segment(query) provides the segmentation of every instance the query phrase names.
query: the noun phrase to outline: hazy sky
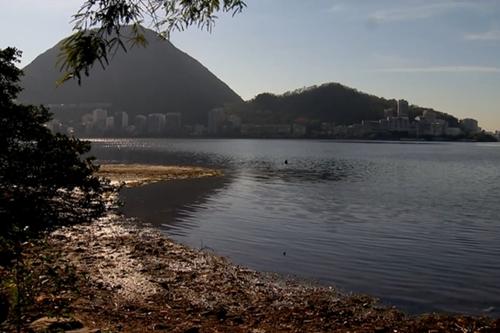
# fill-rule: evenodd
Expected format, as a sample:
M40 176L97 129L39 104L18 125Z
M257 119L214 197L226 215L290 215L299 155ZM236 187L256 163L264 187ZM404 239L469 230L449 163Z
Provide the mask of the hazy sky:
M411 103L434 108L461 117L475 117L486 129L500 129L500 0L309 0L247 0L247 9L237 17L221 16L211 34L194 29L172 35L172 43L201 62L246 100L261 92L281 93L301 87L328 82L339 82L366 92L389 98L405 98ZM0 0L0 47L15 46L24 51L23 66L33 60L36 55L51 47L71 31L70 17L84 0Z

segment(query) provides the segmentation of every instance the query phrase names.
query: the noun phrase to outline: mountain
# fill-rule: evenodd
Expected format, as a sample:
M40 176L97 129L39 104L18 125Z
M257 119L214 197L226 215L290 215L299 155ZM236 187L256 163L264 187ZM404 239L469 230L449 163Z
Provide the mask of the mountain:
M112 109L126 111L131 116L139 114L178 112L182 113L183 123L206 123L207 113L210 109L229 103L242 102L241 98L223 82L196 60L178 49L168 41L160 39L154 31L145 29L145 35L148 40L148 47L134 47L126 53L120 50L111 60L109 66L104 69L99 65L95 65L89 77L83 77L81 87L74 80L57 87L55 82L62 76L56 63L59 52L59 43L39 56L23 70L25 74L21 84L24 90L18 99L22 102L36 104L84 104L99 103L112 104Z
M321 85L304 88L278 95L267 93L257 95L254 99L239 105L235 111L240 115L245 123L290 123L299 119L316 122L333 122L339 125L348 125L359 123L364 120L378 120L384 117L384 109L396 109L397 100L393 99L386 99L365 93L338 83L326 83ZM430 109L411 105L409 111L411 118L422 114L424 110ZM457 119L444 113L440 113L443 119L449 120L453 123L457 123Z

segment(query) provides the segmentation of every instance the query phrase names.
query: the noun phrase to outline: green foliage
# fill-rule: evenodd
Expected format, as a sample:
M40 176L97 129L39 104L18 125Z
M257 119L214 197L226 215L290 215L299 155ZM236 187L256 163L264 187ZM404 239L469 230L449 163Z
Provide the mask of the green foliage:
M47 108L30 105L21 105L14 101L21 89L17 83L22 73L15 65L21 53L11 47L0 51L0 238L19 241L23 238L56 225L87 221L100 215L104 210L104 204L100 198L104 190L99 179L93 175L97 168L90 157L83 157L91 148L88 143L60 134L54 135L43 125L52 118Z
M498 142L497 138L494 136L484 131L481 132L472 134L471 134L467 136L467 139L469 139L476 142Z
M290 123L297 120L323 122L334 122L340 125L347 125L359 123L363 120L377 120L383 118L383 110L395 106L396 102L360 92L356 90L337 83L330 83L316 86L301 89L281 95L265 94L260 94L246 104L241 113L244 123Z
M146 45L146 41L143 28L139 25L148 20L153 26L164 38L168 38L172 30L184 30L189 26L194 25L210 31L219 12L230 12L234 14L241 12L246 4L241 0L86 0L74 18L74 29L75 33L64 41L61 47L60 63L64 73L61 82L74 78L80 83L82 73L87 76L94 63L99 62L104 68L108 63L110 57L119 49L126 51L130 47L137 45ZM123 35L122 30L123 25L132 25L132 33Z

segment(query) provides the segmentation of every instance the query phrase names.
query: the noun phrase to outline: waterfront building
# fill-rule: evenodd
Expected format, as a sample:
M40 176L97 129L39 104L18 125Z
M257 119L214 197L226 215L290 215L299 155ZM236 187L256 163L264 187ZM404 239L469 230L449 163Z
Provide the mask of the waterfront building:
M114 114L115 122L115 128L120 131L125 130L129 125L129 118L127 113L123 111L119 111Z
M394 109L393 108L389 108L384 110L384 117L387 118L393 117L396 116L396 113Z
M108 115L107 109L103 109L99 108L92 111L93 127L96 130L102 132L106 130L106 123Z
M255 124L243 124L241 128L241 134L248 137L267 138L289 137L292 133L292 126L288 124L261 124L263 125Z
M393 117L388 119L388 130L392 132L408 132L410 129L410 122L408 117L400 116L396 117Z
M106 118L106 126L105 130L108 132L114 130L115 126L115 118L112 116Z
M361 124L362 124L365 132L370 133L378 132L386 129L382 126L386 124L384 123L386 122L382 123L382 120L376 121L369 121L363 120Z
M303 124L294 123L292 126L292 136L295 137L302 137L306 136L307 131L307 127Z
M81 126L84 135L88 136L92 135L94 125L93 114L89 113L85 113L81 118Z
M165 114L158 113L154 113L152 114L148 114L147 120L146 127L147 134L157 136L163 134L165 130L166 121L166 117Z
M463 134L462 130L460 128L456 127L447 127L445 131L447 137L448 136L453 137L457 137Z
M168 112L170 113L166 113L165 119L165 123L166 133L169 134L175 134L179 133L182 128L182 117L181 113L177 112Z
M397 116L400 117L408 117L409 113L409 103L405 100L402 99L397 101Z
M442 119L437 119L434 117L434 113L437 117L437 112L424 114L422 117L416 117L415 120L416 133L417 137L425 136L430 137L441 137L446 135L453 136L458 136L457 132L454 130L447 131L448 127L448 123Z
M228 122L231 128L234 129L240 129L241 127L242 121L240 117L236 115L230 115L228 118Z
M192 135L195 136L203 136L207 134L207 129L205 125L199 124L195 124L192 129Z
M347 136L350 138L363 138L365 135L365 129L363 125L364 124L352 124L354 125L349 125L347 128Z
M147 121L147 117L143 115L139 114L140 115L136 115L134 120L135 130L137 135L141 135L145 133Z
M226 119L226 117L225 112L223 108L217 108L210 110L208 113L208 133L212 135L220 133L221 130Z
M335 137L339 138L343 138L347 136L347 127L344 125L338 125L334 127L332 135Z

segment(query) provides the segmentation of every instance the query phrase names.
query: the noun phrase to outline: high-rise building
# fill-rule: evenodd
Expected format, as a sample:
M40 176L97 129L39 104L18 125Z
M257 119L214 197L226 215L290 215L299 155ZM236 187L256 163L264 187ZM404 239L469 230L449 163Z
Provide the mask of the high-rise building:
M134 122L136 134L140 135L144 133L146 129L147 119L147 117L143 115L140 114L135 116Z
M92 112L93 124L94 129L95 129L99 131L105 131L106 129L106 123L108 115L108 114L107 110L99 108L98 109L94 109Z
M123 111L118 111L120 112L115 112L114 116L115 120L115 128L118 130L122 130L127 128L128 126L129 118L127 113Z
M225 120L225 112L223 108L217 108L210 110L208 114L208 133L211 134L216 134L220 132L222 128L223 124Z
M182 117L181 113L175 112L171 112L166 114L166 125L165 123L167 135L168 134L174 134L178 133L181 129L182 125Z
M147 133L150 135L160 135L164 133L166 121L166 117L165 114L155 113L151 114L149 114L147 120Z
M112 116L106 118L106 129L107 131L111 131L114 130L115 126L115 118Z
M402 99L397 101L397 113L398 117L408 117L409 113L409 103L405 100Z

